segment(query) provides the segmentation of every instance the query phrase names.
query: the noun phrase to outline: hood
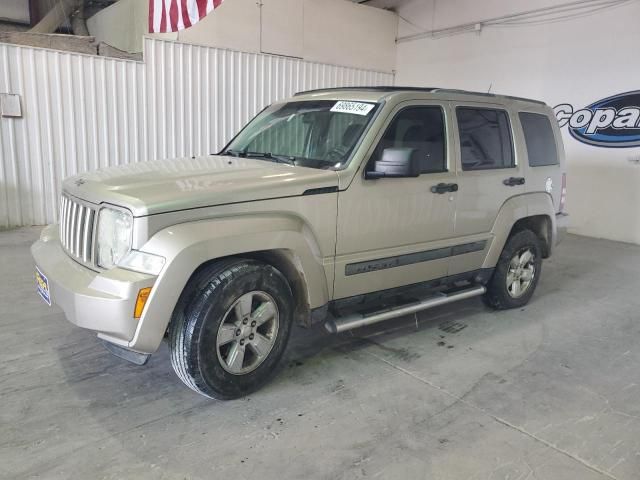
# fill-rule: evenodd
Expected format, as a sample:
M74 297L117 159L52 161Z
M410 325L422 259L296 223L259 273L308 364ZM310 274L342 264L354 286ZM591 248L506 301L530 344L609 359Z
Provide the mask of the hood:
M99 170L69 178L63 182L63 191L93 204L108 203L129 208L135 217L186 209L301 195L307 190L315 188L337 187L338 177L335 171L294 166L263 160L221 156L204 156L195 158L144 162Z

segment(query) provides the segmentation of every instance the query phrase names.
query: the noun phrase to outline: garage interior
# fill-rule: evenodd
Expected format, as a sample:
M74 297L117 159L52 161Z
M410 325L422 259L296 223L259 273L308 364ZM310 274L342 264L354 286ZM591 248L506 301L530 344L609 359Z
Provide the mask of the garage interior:
M494 312L476 298L333 336L318 325L310 329L295 327L278 376L260 391L235 401L215 401L195 394L174 377L166 344L141 367L110 355L93 333L69 324L60 308L47 306L35 293L31 248L45 224L56 223L61 180L76 173L159 158L192 157L217 151L265 105L308 88L362 85L433 86L527 97L580 110L610 96L637 91L640 3L635 0L538 1L408 0L261 0L228 0L189 29L171 33L147 34L147 0L109 1L85 14L87 34L74 38L71 18L63 18L52 32L31 32L35 2L12 0L0 7L0 272L0 477L10 479L53 478L308 478L545 479L638 479L640 470L640 297L640 147L610 148L579 142L567 124L561 128L566 152L570 234L544 264L542 279L530 303L522 309Z

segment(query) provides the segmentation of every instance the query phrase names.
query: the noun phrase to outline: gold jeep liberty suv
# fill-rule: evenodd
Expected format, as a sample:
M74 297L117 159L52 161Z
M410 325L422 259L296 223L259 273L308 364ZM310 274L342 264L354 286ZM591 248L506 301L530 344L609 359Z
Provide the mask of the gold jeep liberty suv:
M206 396L230 400L256 390L272 376L284 352L294 323L308 326L322 321L330 332L340 332L474 296L482 296L489 306L499 309L522 307L531 299L541 275L542 260L550 256L566 228L565 199L565 159L561 136L552 109L542 102L513 97L443 89L388 87L363 87L307 91L263 109L219 154L194 158L144 162L87 173L65 180L61 195L59 225L47 227L31 250L36 263L37 290L47 303L59 305L72 323L95 332L113 354L142 365L166 338L175 372L187 386Z

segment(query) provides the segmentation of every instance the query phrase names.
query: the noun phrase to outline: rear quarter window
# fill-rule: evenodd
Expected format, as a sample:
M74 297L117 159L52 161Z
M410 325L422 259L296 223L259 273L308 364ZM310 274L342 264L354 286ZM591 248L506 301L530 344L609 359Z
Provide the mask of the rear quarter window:
M524 112L519 112L519 118L524 132L529 164L532 167L549 166L559 164L558 154L555 139L550 121L546 115Z

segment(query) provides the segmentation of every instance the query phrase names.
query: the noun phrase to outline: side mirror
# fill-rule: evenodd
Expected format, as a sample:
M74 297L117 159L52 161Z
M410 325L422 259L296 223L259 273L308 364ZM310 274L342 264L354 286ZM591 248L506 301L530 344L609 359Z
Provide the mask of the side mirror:
M417 154L417 150L412 148L386 148L382 154L382 158L374 162L374 169L365 173L365 179L375 179L387 177L403 178L404 177L418 177L420 174L420 162Z

